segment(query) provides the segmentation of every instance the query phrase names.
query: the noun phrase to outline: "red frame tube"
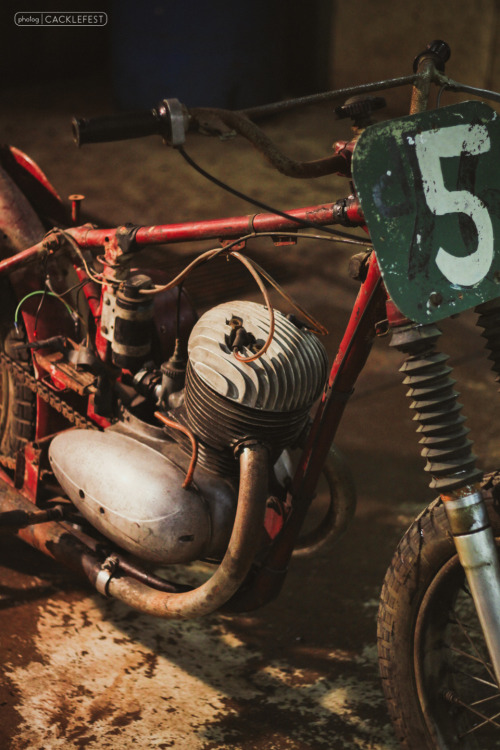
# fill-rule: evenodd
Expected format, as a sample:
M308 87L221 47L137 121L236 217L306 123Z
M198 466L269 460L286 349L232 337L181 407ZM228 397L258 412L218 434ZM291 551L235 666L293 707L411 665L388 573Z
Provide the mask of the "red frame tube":
M385 317L386 292L375 255L372 253L366 279L362 284L335 359L297 468L290 491L292 496L292 510L285 525L252 580L252 585L235 596L228 606L233 611L249 611L259 607L276 597L286 576L289 561L316 488L317 483L348 400L353 391L355 383L369 355L375 335L375 324Z
M235 237L254 232L296 230L299 225L294 221L272 213L257 214L196 222L187 222L175 224L139 227L134 241L139 245L144 245ZM286 211L290 216L319 225L333 224L338 223L336 204L332 203ZM115 236L117 229L94 229L84 226L67 230L82 247L96 247L105 245Z
M300 225L294 221L269 212L259 214L196 222L139 227L134 239L137 245L143 246L158 244L212 239L233 238L255 232L281 232L297 230ZM101 247L110 243L114 240L119 228L95 229L87 225L66 229L82 248ZM287 213L291 216L320 226L339 223L338 207L333 203L289 210ZM52 251L57 248L57 240L54 236L50 241L50 245L44 240L12 256L0 261L0 275L10 272L16 268L34 260L41 254Z
M38 243L0 261L0 275L11 271L21 266L34 260L39 256L47 252L47 248L44 241Z
M375 325L385 314L386 294L375 254L372 253L366 279L360 289L347 326L331 369L329 377L293 481L292 494L302 498L311 498L327 454L334 438L345 407L360 373L370 352L375 334Z

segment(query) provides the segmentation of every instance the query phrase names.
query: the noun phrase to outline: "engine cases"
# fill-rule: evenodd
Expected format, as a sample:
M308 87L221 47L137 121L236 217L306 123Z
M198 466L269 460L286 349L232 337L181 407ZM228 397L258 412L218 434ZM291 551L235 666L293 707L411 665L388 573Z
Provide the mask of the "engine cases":
M184 563L202 558L220 558L224 553L230 536L236 504L236 491L229 481L204 476L202 470L196 470L193 484L187 489L181 488L186 474L181 466L182 457L177 447L168 441L161 452L130 436L109 429L103 432L75 429L60 434L52 441L49 451L49 459L56 478L79 511L101 533L124 549L141 559L160 564Z

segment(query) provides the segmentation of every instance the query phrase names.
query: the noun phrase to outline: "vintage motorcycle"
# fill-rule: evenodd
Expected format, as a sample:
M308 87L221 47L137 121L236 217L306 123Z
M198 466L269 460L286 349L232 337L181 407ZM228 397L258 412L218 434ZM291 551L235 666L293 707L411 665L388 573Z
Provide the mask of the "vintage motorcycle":
M153 110L73 121L78 144L159 134L199 172L226 188L191 159L183 145L191 130L219 136L232 132L245 137L283 174L300 178L337 173L353 179L354 192L338 202L281 212L256 201L262 212L251 216L164 225L104 228L78 223L78 196L74 196L70 223L58 196L38 166L15 147L2 148L0 176L1 290L0 526L86 577L102 594L119 599L142 612L165 618L189 618L220 610L236 612L253 610L278 596L293 551L314 548L341 535L353 516L355 501L351 476L332 439L380 325L391 335L391 344L404 354L403 373L436 501L417 518L400 542L383 586L379 616L379 655L385 694L398 737L405 749L500 747L500 570L494 537L500 536L499 475L478 470L445 355L436 350L440 320L476 306L495 370L500 373L500 274L498 176L500 136L497 112L476 99L441 108L440 93L446 89L500 102L500 95L454 82L443 74L450 51L443 41L434 41L416 58L412 75L238 112L188 108L169 98ZM272 306L266 283L291 300L265 270L243 252L247 239L267 234L278 244L296 241L307 229L363 245L349 266L361 286L331 370L321 341L322 325L295 304L297 315L284 315ZM335 112L353 120L354 139L336 143L334 154L313 162L298 162L286 157L252 120L316 101L346 99ZM229 254L248 268L262 292L264 304L240 300L224 302L198 317L182 286L193 268ZM172 279L166 269L140 269L140 250L152 244L211 239L218 241ZM414 87L409 116L373 124L371 114L385 102L372 93L402 85ZM214 575L195 588L158 576L158 569L196 560L214 563ZM330 488L327 511L311 532L301 532L321 474ZM333 226L370 228L365 240ZM430 88L439 86L436 109L427 110ZM301 451L298 462L291 461L292 448Z

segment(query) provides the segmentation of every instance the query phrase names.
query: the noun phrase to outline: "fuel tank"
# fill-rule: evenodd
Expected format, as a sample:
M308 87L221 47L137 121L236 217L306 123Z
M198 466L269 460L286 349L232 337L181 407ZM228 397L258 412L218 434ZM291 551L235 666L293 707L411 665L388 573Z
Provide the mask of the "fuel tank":
M101 533L124 549L142 559L161 564L183 563L206 557L218 556L223 552L230 535L234 510L233 499L219 487L218 492L207 497L200 491L198 482L185 489L181 488L186 472L167 456L130 436L109 430L102 432L75 429L57 435L50 445L49 458L53 472L65 492L86 519Z

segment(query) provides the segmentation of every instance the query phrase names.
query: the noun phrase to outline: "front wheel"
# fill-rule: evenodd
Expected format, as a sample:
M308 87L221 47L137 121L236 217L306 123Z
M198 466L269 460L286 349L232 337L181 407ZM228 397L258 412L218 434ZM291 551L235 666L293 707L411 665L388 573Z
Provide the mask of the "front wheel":
M470 593L450 533L443 503L438 499L417 518L401 540L385 579L382 591L378 622L379 663L388 709L402 747L412 750L493 750L500 747L500 692L489 658ZM483 491L496 540L500 546L500 472L487 476L483 483Z

